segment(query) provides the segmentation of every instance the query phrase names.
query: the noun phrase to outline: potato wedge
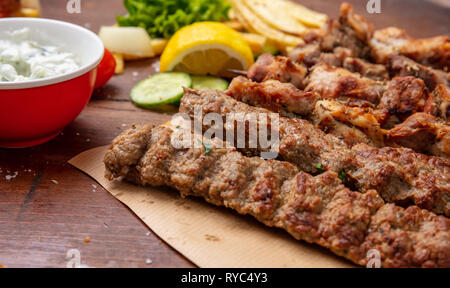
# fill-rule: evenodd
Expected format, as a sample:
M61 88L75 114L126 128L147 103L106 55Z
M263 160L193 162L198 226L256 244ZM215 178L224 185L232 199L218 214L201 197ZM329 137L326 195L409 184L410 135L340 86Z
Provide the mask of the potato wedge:
M234 30L239 32L243 32L245 29L244 25L240 22L236 20L232 20L230 21L222 23Z
M124 58L122 54L114 53L113 52L113 56L116 62L115 74L122 74L124 71Z
M295 46L304 42L302 38L290 35L274 29L272 28L252 13L250 9L240 0L231 0L232 3L235 10L236 16L239 20L246 28L249 31L266 37L268 42L272 44L278 49L283 50L289 46Z
M152 44L153 51L155 55L156 56L161 55L169 41L168 39L158 38L151 40Z
M262 53L267 40L266 37L262 36L258 34L250 33L245 33L241 32L239 33L242 37L249 45L251 49L254 54L258 54Z
M231 21L237 20L237 17L236 12L234 8L231 8L229 11L228 16Z
M267 24L273 28L279 30L283 32L297 36L303 36L308 30L303 24L299 22L286 11L277 7L281 1L267 0L243 0L244 4L259 18Z
M40 17L40 11L38 9L30 8L21 8L20 11L20 17Z
M155 55L153 48L151 39L146 30L140 27L122 27L104 26L100 28L99 36L107 49L114 53L118 53L123 54L125 59L139 59L152 57Z
M303 6L293 2L284 0L276 1L277 7L273 9L278 9L285 12L293 17L298 21L302 23L306 26L310 28L320 28L324 26L328 19L327 15L309 9Z

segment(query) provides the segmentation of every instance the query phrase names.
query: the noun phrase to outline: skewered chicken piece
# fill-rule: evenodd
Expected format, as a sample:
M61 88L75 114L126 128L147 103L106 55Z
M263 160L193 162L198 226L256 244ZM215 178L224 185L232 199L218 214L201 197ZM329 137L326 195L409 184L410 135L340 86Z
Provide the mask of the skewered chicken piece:
M342 185L338 175L333 172L327 172L315 177L300 171L289 163L277 161L265 161L258 157L245 157L234 149L222 149L226 145L216 137L207 143L209 148L175 148L172 144L171 140L176 128L165 125L152 129L148 126L138 126L117 137L113 142L105 157L106 177L111 180L115 178L123 177L139 185L168 186L178 190L183 197L188 196L202 197L209 203L230 208L244 215L249 214L266 225L283 229L297 239L320 245L360 265L367 266L369 249L377 249L380 253L382 267L450 267L450 220L414 206L406 209L390 204L385 204L376 192L371 190L364 194L352 191ZM140 152L137 159L135 150Z
M384 65L374 64L359 58L349 57L344 59L342 67L347 70L354 73L359 73L361 76L378 81L385 81L389 80L389 75L387 70Z
M379 147L384 146L384 133L380 126L382 119L387 118L389 114L383 114L382 111L374 111L367 103L363 102L356 103L349 101L343 103L333 100L319 100L318 94L304 92L295 88L293 85L272 80L260 83L254 82L244 77L236 77L231 83L229 88L225 93L235 99L253 106L265 108L272 111L280 113L285 116L291 117L297 115L301 116L311 121L317 127L329 134L332 134L343 140L346 144L352 146L358 143L365 143ZM290 113L296 113L292 116Z
M379 110L387 110L391 116L396 116L401 120L416 112L422 112L429 97L429 94L422 80L411 76L405 77L397 77L388 82L375 81L368 78L363 77L356 73L352 73L345 69L334 67L323 63L313 67L306 81L307 85L305 91L318 93L321 99L344 99L348 98L366 101L376 105Z
M381 98L377 108L381 110L387 110L390 115L398 117L402 120L412 114L424 111L425 106L429 96L428 90L426 89L425 84L421 79L410 76L405 77L396 77L387 83L386 89Z
M431 115L424 113L415 113L402 123L387 132L387 142L392 145L397 145L410 148L416 151L442 157L450 159L450 126L445 124L440 120Z
M376 31L373 36L369 41L372 52L371 51L372 56L377 63L383 64L387 64L389 59L393 55L398 54L406 56L423 65L430 66L437 69L442 69L445 71L449 71L450 59L450 37L446 36L441 36L425 39L415 39L408 36L404 30L393 27L388 28Z
M279 159L289 162L297 166L300 170L310 173L319 173L322 169L341 173L344 181L361 192L366 192L371 189L376 189L385 201L407 205L413 204L439 214L450 215L450 162L437 157L431 157L416 153L409 149L385 147L380 149L363 144L358 144L350 148L339 139L316 128L306 120L280 117L279 124ZM269 110L250 106L234 99L218 91L197 91L188 89L181 100L180 113L186 113L194 120L198 108L204 116L209 113L216 113L226 118L228 113L232 112L245 114L254 113L269 114ZM270 151L259 146L254 150L245 149L240 151L255 155ZM262 123L257 119L249 119L241 121L255 121L254 127L261 127ZM203 124L204 131L210 129L209 125ZM233 127L231 133L236 133ZM249 131L239 131L245 134Z
M381 102L379 109L385 109L391 113L390 123L386 124L389 115L384 112L382 114L388 116L380 123L387 128L391 128L402 121L415 112L425 112L440 118L448 122L450 118L450 88L442 84L438 85L433 93L428 93L425 83L421 80L412 76L396 77L389 82L376 81L350 72L346 69L331 66L324 63L313 66L307 79L300 80L304 73L296 73L296 83L303 83L295 87L309 84L307 88L317 93L327 92L319 96L324 99L334 98L347 101L346 97L370 102L377 105ZM266 54L261 56L264 60L258 60L250 70L259 72L248 73L248 78L259 82L260 79L268 80L274 77L288 83L292 76L282 76L291 72L283 73L283 67L294 65L289 59L281 56L276 57ZM432 73L428 76L441 74L431 74L440 71L421 66L425 69L423 73ZM402 62L411 64L411 60L403 61L403 56L398 56ZM430 83L431 77L421 77ZM264 66L265 62L273 63L268 66ZM294 112L291 107L286 107L290 112ZM313 79L313 84L309 83ZM345 58L348 60L353 58Z
M339 22L330 20L323 30L309 32L305 37L305 43L301 44L290 53L291 59L299 63L305 63L308 67L324 62L334 66L343 67L353 72L360 72L363 76L382 81L385 71L381 66L371 63L366 60L389 66L389 58L401 55L406 56L411 61L400 63L400 58L396 58L396 67L392 72L399 72L405 65L419 72L414 74L406 70L399 75L393 74L397 76L415 76L423 79L427 84L430 90L434 90L436 85L442 83L442 79L448 79L447 73L450 65L450 37L442 36L426 39L414 39L406 35L404 30L392 27L376 31L362 16L354 14L352 6L345 2L341 6L341 15ZM356 66L352 66L350 62L344 67L342 49L347 49L347 57L354 57ZM358 65L364 68L358 71ZM443 71L433 70L432 68L445 70ZM426 66L432 66L429 71ZM342 50L337 53L337 49Z
M389 75L385 65L374 64L362 59L353 57L352 51L350 49L341 47L334 48L333 53L321 52L321 48L319 43L309 43L307 44L302 44L293 49L289 55L290 59L296 63L300 63L304 64L309 68L321 63L325 63L337 67L342 67L351 72L359 73L361 76L369 78L373 80L380 81L389 80Z
M284 83L291 83L296 87L303 88L305 79L307 74L307 68L303 65L294 63L288 58L280 56L273 56L270 54L264 54L259 56L256 62L249 70L247 74L248 78L253 79L258 82L263 82L267 80L277 80Z
M422 79L425 83L428 89L431 91L435 90L437 86L442 84L450 87L450 73L446 73L441 70L433 69L429 67L419 64L411 59L404 56L397 55L393 55L389 57L388 68L389 66L389 71L392 77L399 76L413 76Z
M342 102L331 100L321 100L316 103L314 111L310 118L311 122L317 127L328 134L332 134L341 139L350 147L362 143L377 147L385 147L384 141L386 133L384 129L381 128L379 116L372 108L367 107L365 108L342 103Z
M251 102L253 106L263 107L272 111L280 113L293 113L304 116L306 117L312 113L319 98L318 94L311 92L304 92L298 89L290 83L283 83L276 80L269 80L260 83L254 82L242 76L240 76L233 79L227 92L228 95L247 103Z
M314 42L319 43L320 51L323 52L331 52L338 47L343 47L349 49L353 57L368 59L371 52L368 42L371 38L374 31L374 27L362 17L354 13L352 5L344 2L341 6L341 15L339 21L337 21L330 19L323 29L309 32L305 37L305 43L312 43Z
M431 114L444 120L448 123L450 123L450 87L443 85L438 85L436 89L431 93L429 98L426 104L424 112Z
M244 77L238 77L233 80L226 94L239 101L258 107L262 107L289 117L301 116L309 120L318 128L341 139L350 147L359 143L364 143L376 147L383 147L387 145L396 147L401 146L413 149L418 152L450 159L448 133L449 125L431 115L420 113L414 113L403 123L396 126L392 125L394 129L389 131L384 129L387 120L390 116L389 109L396 109L400 112L409 110L408 104L416 101L410 100L403 103L396 98L387 100L384 96L378 109L365 102L345 101L337 101L332 99L320 100L316 94L306 93L297 89L293 85L272 80L261 83L254 82ZM405 99L414 99L414 88L399 90L406 91ZM422 139L417 144L410 144L418 139ZM393 95L396 93L385 93L385 95ZM414 135L421 136L414 140ZM421 81L420 79L412 78L416 81ZM387 109L383 105L393 108ZM390 141L385 141L388 136Z
M293 69L290 67L299 67L292 63L288 58L280 56L275 57L269 54L263 54L251 68L248 73L248 78L258 82L262 82L268 80L277 80L284 83L290 83L299 88L306 85L305 90L315 92L319 95L321 99L336 99L349 98L367 101L373 104L377 105L381 102L383 109L387 109L393 114L398 113L402 114L423 111L425 103L428 98L428 94L425 88L423 81L414 77L398 77L389 82L376 81L351 72L346 69L337 67L324 63L318 64L311 68L310 72L306 79L301 79L307 75L298 69ZM302 82L302 86L297 84Z
M332 66L325 63L321 63L312 68L305 82L307 85L304 91L313 91L319 94L322 99L328 99L349 98L367 101L376 105L380 102L381 98L386 91L385 83L360 76L359 74L353 73L345 69Z

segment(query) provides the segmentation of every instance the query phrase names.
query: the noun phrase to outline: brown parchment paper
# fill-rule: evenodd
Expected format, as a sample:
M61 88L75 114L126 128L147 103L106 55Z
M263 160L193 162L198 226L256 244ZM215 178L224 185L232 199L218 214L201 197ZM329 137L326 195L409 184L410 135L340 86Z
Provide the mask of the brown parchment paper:
M199 199L188 198L183 200L177 192L169 189L158 189L147 187L139 187L131 184L118 181L110 181L104 178L104 167L103 160L107 147L100 147L84 152L68 162L89 175L114 196L132 210L154 233L187 258L200 267L209 268L245 268L322 267L352 267L351 263L334 255L326 249L300 241L295 240L285 232L279 229L267 227L248 216L243 216L227 208L213 206Z

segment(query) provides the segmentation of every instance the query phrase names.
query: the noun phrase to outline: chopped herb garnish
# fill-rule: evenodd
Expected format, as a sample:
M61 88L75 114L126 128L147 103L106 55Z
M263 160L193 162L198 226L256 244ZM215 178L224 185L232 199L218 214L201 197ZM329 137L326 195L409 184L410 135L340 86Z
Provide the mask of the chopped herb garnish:
M318 170L319 173L323 173L325 171L323 165L324 164L319 164L314 167Z
M205 148L205 154L208 155L211 151L211 145L207 143L203 143L203 144Z
M206 155L210 153L211 151L211 144L205 143L202 141L198 139L197 138L197 142L205 147L205 153Z
M345 171L340 171L339 174L339 178L341 181L345 181L346 177L347 177L347 175Z

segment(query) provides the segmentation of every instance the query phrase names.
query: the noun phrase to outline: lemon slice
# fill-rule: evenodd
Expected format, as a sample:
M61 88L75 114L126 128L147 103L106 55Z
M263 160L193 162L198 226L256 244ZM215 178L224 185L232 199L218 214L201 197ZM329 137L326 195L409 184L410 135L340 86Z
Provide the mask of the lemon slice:
M235 31L223 24L214 22L200 22L183 28L176 33L171 39L167 45L161 57L160 64L160 72L170 71L183 72L196 75L211 75L223 77L231 77L234 75L227 71L228 69L247 70L254 62L254 58L251 49L244 39Z

